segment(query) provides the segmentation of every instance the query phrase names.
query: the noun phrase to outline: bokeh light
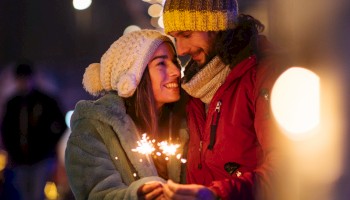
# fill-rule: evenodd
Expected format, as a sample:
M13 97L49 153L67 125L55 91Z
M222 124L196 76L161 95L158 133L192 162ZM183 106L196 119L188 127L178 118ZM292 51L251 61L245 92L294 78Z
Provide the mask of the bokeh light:
M158 20L158 26L163 29L164 29L164 27L163 16L160 16Z
M158 26L158 18L152 18L150 19L150 23L153 27L157 28Z
M308 136L310 130L314 128L319 124L320 118L320 80L318 76L311 71L301 67L292 67L282 74L277 80L273 88L271 95L271 103L273 114L278 122L286 131L286 135L290 138L296 140L302 139Z
M92 0L73 0L73 7L77 10L84 10L90 7L90 6L92 2Z
M0 172L4 170L7 164L7 152L3 150L0 150Z
M131 25L126 28L125 29L123 33L124 34L125 34L135 31L140 30L142 29L138 26L134 25Z
M149 6L148 10L148 14L152 17L158 17L162 15L162 11L163 9L162 5L158 4L151 4L153 5Z
M47 200L57 200L59 195L58 196L58 192L56 184L53 182L47 182L44 189L44 192Z

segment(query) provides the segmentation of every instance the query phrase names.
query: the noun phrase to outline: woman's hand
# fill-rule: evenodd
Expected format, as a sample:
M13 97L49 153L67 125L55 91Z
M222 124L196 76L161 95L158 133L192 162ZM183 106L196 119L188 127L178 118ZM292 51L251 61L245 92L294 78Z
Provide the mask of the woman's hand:
M158 182L149 182L139 187L138 192L137 190L138 199L141 200L149 200L158 199L162 199L164 198L163 191L163 187L162 183Z

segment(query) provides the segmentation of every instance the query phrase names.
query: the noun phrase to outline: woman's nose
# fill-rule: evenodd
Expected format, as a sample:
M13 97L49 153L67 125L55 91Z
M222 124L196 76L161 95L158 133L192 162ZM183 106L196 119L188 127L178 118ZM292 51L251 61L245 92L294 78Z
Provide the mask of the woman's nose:
M169 75L172 76L179 77L181 73L178 65L176 64L172 64L169 70Z

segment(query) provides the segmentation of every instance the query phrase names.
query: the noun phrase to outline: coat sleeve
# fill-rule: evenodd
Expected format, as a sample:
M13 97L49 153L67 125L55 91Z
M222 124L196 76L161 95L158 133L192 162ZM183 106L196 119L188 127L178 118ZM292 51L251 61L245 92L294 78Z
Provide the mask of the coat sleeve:
M238 177L234 177L231 179L227 179L219 181L214 181L209 188L216 192L221 199L242 199L246 200L257 199L274 199L277 195L275 190L276 182L281 175L281 166L283 153L277 144L277 138L280 137L279 130L272 115L270 105L271 101L270 96L273 85L275 81L285 68L275 68L276 64L271 61L266 61L259 64L255 76L255 89L251 95L254 100L254 114L255 112L254 125L257 139L263 151L263 157L259 166L251 172L247 172Z
M257 199L274 199L278 198L278 192L275 188L279 187L277 182L282 176L282 166L286 158L282 148L278 145L281 143L282 135L271 110L271 94L274 84L277 79L286 68L277 60L268 59L261 63L257 71L256 88L254 95L255 99L255 117L254 124L258 140L262 148L264 155L262 162L254 172L255 192Z
M65 153L65 164L70 186L74 195L77 200L84 199L137 199L136 193L138 188L145 183L151 181L158 181L165 182L164 180L158 177L147 177L134 181L129 186L123 180L120 171L116 168L106 147L99 135L96 129L89 120L83 120L74 128L68 141Z

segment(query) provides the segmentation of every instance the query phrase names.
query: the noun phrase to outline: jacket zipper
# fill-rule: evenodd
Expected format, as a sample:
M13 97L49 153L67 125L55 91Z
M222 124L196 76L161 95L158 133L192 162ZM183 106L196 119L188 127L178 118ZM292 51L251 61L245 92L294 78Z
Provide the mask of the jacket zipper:
M199 145L199 149L200 163L198 165L198 169L202 169L202 149L203 141L201 140Z
M219 100L216 105L215 111L213 115L211 123L210 138L210 142L208 148L210 150L212 150L214 146L216 138L216 132L218 123L220 116L221 106L222 104L220 100Z
M208 147L209 150L212 150L215 143L216 135L216 131L219 118L220 117L221 105L222 104L220 100L219 100L216 105L214 114L213 115L211 123L210 141L210 143ZM202 169L202 156L203 142L204 141L200 140L199 149L200 162L198 165L198 169Z

